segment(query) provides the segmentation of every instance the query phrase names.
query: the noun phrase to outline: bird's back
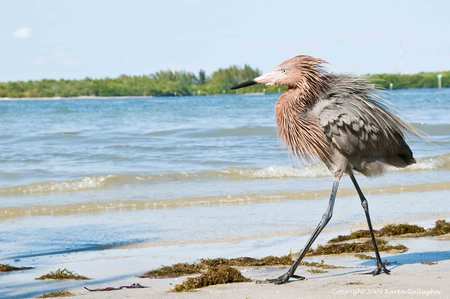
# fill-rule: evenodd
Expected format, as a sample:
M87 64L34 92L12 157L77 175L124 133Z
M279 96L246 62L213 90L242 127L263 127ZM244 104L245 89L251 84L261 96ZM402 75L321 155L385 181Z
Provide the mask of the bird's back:
M329 80L328 87L321 95L309 113L309 117L316 119L323 130L330 146L331 156L331 163L334 157L339 156L348 162L350 167L366 175L378 174L383 169L382 165L386 164L398 167L404 167L415 162L412 152L404 139L406 132L411 128L390 111L377 99L377 91L373 85L369 84L366 80L349 76L337 75L332 75Z

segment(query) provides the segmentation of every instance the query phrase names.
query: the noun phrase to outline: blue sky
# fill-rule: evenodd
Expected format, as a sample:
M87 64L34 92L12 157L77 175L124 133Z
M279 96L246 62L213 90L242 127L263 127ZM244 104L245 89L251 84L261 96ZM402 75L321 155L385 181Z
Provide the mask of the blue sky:
M266 72L286 58L302 53L320 57L329 60L331 71L360 74L379 72L412 72L450 69L450 1L395 1L391 0L363 1L310 1L288 0L284 1L226 0L163 0L131 1L78 0L74 1L54 0L39 1L27 0L2 0L0 4L2 15L0 22L0 81L52 78L114 77L123 74L146 74L163 69L187 70L196 72L202 68L208 72L233 64L242 65L247 63Z

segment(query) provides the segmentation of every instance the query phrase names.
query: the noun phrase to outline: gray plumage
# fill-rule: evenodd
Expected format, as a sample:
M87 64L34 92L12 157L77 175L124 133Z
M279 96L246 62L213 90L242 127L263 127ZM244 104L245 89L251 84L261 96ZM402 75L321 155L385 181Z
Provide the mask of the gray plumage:
M381 102L377 95L377 91L374 86L363 79L344 75L332 75L327 89L308 113L308 117L317 118L329 143L332 157L331 161L324 161L333 172L340 171L348 172L346 167L351 167L355 170L366 175L373 175L380 174L383 170L383 164L388 164L397 167L404 167L415 162L411 150L404 140L404 133L411 128L387 109Z

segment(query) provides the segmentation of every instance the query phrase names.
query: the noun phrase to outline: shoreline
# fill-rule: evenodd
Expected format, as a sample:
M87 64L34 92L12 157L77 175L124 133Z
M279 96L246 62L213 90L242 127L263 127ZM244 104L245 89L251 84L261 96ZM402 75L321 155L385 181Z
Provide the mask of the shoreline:
M181 95L165 95L161 96L155 95L141 96L143 95L136 96L132 95L122 96L82 96L64 97L60 96L54 97L36 97L32 98L26 97L0 97L0 101L14 101L18 100L29 101L41 101L50 100L54 101L61 100L116 100L132 98L135 99L158 98L194 97L219 96L232 96L236 95L241 96L254 96L275 95L281 93L275 92L271 93L261 92L250 92L246 93L229 93L203 94ZM409 88L387 89L381 89L381 91L397 91L420 90L443 90L450 89L450 87L446 87L438 88L437 87L431 88L425 87L427 88Z
M13 98L7 97L0 97L0 101L14 101L18 100L29 101L44 101L71 100L117 100L131 98L143 99L156 97L157 96L153 96L149 95L150 96L85 96L63 97L38 97L34 98L24 97Z
M72 291L77 295L72 298L121 298L125 297L140 298L273 298L298 298L301 293L301 298L352 297L375 298L383 297L408 298L415 296L447 297L450 293L450 287L444 283L450 276L450 234L439 237L429 237L422 239L391 237L393 243L400 242L405 244L411 249L404 253L393 253L381 252L383 259L389 262L392 275L361 275L374 269L374 260L358 260L354 254L346 254L319 256L306 256L305 261L319 262L325 260L329 264L345 268L329 269L324 273L310 273L306 267L302 266L297 270L297 274L307 277L306 281L294 281L288 284L279 286L271 284L256 284L255 281L278 276L282 274L287 270L288 266L237 267L245 277L249 277L253 282L215 285L202 288L189 292L177 293L172 291L173 287L185 280L187 276L165 279L129 278L111 285L125 285L133 283L138 283L148 288L141 289L129 289L110 292L90 292L76 288ZM438 246L437 250L429 251L423 251L428 248ZM105 287L104 283L96 287ZM422 278L427 274L427 280Z
M182 262L195 262L202 258L250 256L258 258L269 255L280 256L300 250L309 235L309 230L302 233L271 237L266 239L226 240L215 243L173 244L162 244L155 246L118 247L113 249L82 252L66 255L54 255L44 264L29 264L37 267L32 270L7 273L3 277L0 294L3 298L27 298L39 296L47 292L64 289L74 293L76 298L226 298L297 298L300 293L302 298L363 296L379 294L380 289L386 290L433 289L445 295L450 294L450 289L443 286L443 281L450 278L450 234L434 237L413 238L409 237L387 237L392 245L403 244L409 248L408 252L400 253L381 252L383 259L391 262L392 275L380 275L375 277L360 274L373 269L373 260L359 260L353 253L347 254L316 256L306 256L305 261L321 263L322 259L328 264L345 267L330 270L326 273L309 273L306 267L300 267L297 273L307 277L307 281L299 281L280 286L268 284L238 283L211 286L186 293L177 293L169 291L175 286L185 280L187 276L165 279L137 278L143 273L161 266ZM66 268L79 274L94 278L87 281L59 281L40 282L33 279L58 268ZM237 267L243 275L253 280L258 280L278 276L288 269L284 266L263 266L261 267ZM347 226L331 227L320 236L314 246L326 244L327 240L342 233L346 234L357 229L365 228L364 222ZM82 287L94 288L115 287L132 284L138 283L148 288L142 289L129 289L105 292L89 292ZM407 222L430 227L433 220L429 218ZM20 281L29 281L27 288L23 289L14 287ZM11 262L24 267L27 262L25 257L22 262ZM432 275L424 280L423 275ZM404 293L406 299L411 293ZM432 261L438 264L426 264ZM154 259L158 255L163 258ZM375 227L381 227L381 222ZM372 252L366 253L373 256Z

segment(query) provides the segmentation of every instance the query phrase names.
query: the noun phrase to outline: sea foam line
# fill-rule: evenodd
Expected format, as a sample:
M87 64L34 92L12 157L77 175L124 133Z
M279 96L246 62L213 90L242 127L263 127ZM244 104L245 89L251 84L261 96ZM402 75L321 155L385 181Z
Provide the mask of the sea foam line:
M328 197L330 190L318 190L316 191L294 192L284 192L273 194L250 194L235 196L221 196L201 197L183 198L172 200L152 200L148 199L138 200L117 200L105 202L90 202L56 205L38 205L23 207L6 207L0 209L0 220L5 220L15 218L38 216L61 216L81 214L92 214L117 211L132 211L162 209L170 209L192 207L232 205L251 204L275 202L294 200L305 200L322 199ZM406 192L428 192L445 191L450 190L450 180L449 182L431 183L427 183L412 185L403 185L367 188L365 191L368 195L375 195L396 194ZM339 197L356 196L354 189L344 188L339 190Z
M329 171L321 164L315 164L300 168L296 168L288 166L271 166L259 169L243 168L230 168L219 170L192 172L167 173L148 175L117 175L89 176L74 180L41 182L37 183L0 188L0 197L5 196L25 196L30 195L87 191L92 190L100 190L132 184L146 184L161 183L173 181L218 180L240 180L245 179L249 180L266 179L305 178L325 177L330 175ZM444 170L450 170L450 154L446 154L440 156L419 159L417 163L402 169L387 167L387 171L404 171L408 172L419 171Z

